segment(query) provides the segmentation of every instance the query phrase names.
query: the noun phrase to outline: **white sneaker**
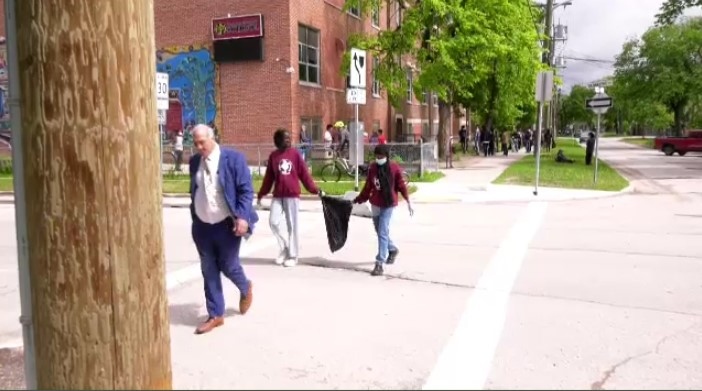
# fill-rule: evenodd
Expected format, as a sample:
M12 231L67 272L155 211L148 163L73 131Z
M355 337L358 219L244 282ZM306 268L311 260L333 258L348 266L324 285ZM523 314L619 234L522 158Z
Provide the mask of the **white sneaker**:
M282 251L275 260L275 264L278 265L283 265L286 259L286 251Z
M296 266L298 262L297 259L286 259L283 264L286 267L292 267Z

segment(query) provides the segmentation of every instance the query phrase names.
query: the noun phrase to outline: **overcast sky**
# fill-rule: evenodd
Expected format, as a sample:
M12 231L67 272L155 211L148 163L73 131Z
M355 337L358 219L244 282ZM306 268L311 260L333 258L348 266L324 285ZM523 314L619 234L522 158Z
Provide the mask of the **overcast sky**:
M565 8L559 6L554 15L554 24L560 23L568 26L569 38L565 45L559 44L555 53L561 53L569 57L614 61L615 56L620 52L623 44L629 37L639 37L655 22L655 15L664 1L660 0L572 0L572 5ZM567 89L576 84L582 84L599 79L613 72L612 63L578 61L570 59L566 61L567 68L562 72ZM698 8L687 14L702 14ZM564 0L556 0L557 4Z

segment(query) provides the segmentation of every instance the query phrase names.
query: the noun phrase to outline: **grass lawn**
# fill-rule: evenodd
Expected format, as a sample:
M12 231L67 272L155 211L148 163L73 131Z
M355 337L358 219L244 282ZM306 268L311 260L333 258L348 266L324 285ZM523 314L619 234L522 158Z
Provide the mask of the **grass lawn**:
M189 180L187 176L183 175L175 176L169 175L165 175L163 181L163 193L189 193ZM319 182L318 183L322 190L331 195L342 195L348 191L354 191L354 182L327 183ZM13 191L13 187L12 176L7 174L0 174L0 191ZM259 190L263 180L254 175L254 192ZM416 191L416 186L410 186L410 192ZM303 187L303 194L310 194L306 192ZM363 182L359 183L362 187Z
M628 181L600 159L597 187L593 186L594 163L590 166L585 165L585 148L560 139L556 148L542 154L540 180L540 186L551 187L612 191L620 191L628 186ZM534 185L536 168L534 155L528 155L514 163L503 172L493 183L500 184L527 185ZM574 160L573 164L555 162L555 156L560 148L567 157Z
M11 175L5 174L0 174L0 191L12 191L13 189L13 179Z
M652 138L625 138L621 140L627 143L645 148L652 149L654 148L654 139Z

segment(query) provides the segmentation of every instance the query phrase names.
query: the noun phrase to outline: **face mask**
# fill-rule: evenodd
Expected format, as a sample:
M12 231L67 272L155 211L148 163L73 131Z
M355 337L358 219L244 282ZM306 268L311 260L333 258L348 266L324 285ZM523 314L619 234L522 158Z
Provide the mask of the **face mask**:
M387 162L387 158L383 158L379 159L376 159L376 162L377 164L382 166L383 165Z

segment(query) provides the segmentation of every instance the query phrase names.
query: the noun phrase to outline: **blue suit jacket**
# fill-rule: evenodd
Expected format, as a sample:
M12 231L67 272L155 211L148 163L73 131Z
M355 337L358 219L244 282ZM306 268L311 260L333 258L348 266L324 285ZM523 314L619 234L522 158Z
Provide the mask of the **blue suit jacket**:
M249 233L253 233L254 227L259 219L258 215L253 205L254 192L251 175L245 158L243 154L235 150L224 148L220 146L220 158L218 166L218 179L222 187L227 205L232 215L236 218L243 218L249 223ZM197 154L192 156L189 163L191 204L190 208L193 220L197 218L195 211L194 202L197 186L196 176L201 160L201 155Z

